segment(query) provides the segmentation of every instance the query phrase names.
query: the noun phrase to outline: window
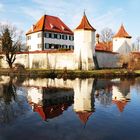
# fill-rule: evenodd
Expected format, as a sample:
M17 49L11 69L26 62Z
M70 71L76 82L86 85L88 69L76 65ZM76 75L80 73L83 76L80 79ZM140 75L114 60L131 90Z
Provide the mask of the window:
M67 35L62 35L62 39L65 40L67 40Z
M49 33L44 33L44 37L49 38Z
M67 49L67 45L62 45L63 50L64 49Z
M42 48L42 44L37 44L37 48Z
M45 43L45 49L49 49L49 43Z
M74 40L74 36L72 36L72 42Z
M51 44L51 49L54 49L55 47L55 45L53 44Z
M71 36L69 36L69 40L71 40Z
M54 34L52 32L51 38L54 38Z
M31 38L31 36L27 36L27 40L30 40Z
M61 39L61 34L58 34L57 37L57 39Z
M67 40L67 35L65 35L65 40Z
M69 49L72 50L74 49L74 46L73 45L69 45Z
M42 37L42 33L39 33L37 34L38 38Z
M64 35L62 35L62 39L64 39Z
M57 38L57 34L54 34L54 38Z
M50 32L49 34L49 38L52 38L52 34Z

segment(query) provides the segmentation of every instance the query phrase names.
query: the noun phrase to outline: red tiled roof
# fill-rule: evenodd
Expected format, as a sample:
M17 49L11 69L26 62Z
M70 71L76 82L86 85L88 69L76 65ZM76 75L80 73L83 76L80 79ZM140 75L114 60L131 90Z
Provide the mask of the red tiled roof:
M36 104L34 106L34 111L38 113L44 121L45 119L46 121L46 116L43 110L42 106L40 106Z
M123 112L124 109L127 103L127 101L114 100L112 102L117 105L119 111L122 112Z
M44 108L44 107L34 103L30 103L30 105L34 107L33 111L37 112L41 117L43 120L50 119L58 116L62 114L64 110L68 110L66 109L71 105L67 103L64 103L56 105L49 106Z
M119 37L131 38L131 37L126 31L123 25L122 24L117 34L114 35L114 38Z
M25 34L27 35L35 32L42 31L59 32L57 33L69 34L73 35L73 33L69 27L64 24L60 18L53 16L47 15L43 15L45 16L42 16L40 20L34 25L33 24L33 29L31 29Z
M95 50L98 51L108 51L112 52L113 50L113 46L112 42L105 43L101 42L100 41L97 45L96 43L96 47Z
M96 31L91 25L88 20L85 14L84 12L84 14L81 21L80 25L76 28L76 30L80 29L89 30Z
M86 124L86 123L91 115L92 115L92 112L76 112L76 113L81 121L85 124Z

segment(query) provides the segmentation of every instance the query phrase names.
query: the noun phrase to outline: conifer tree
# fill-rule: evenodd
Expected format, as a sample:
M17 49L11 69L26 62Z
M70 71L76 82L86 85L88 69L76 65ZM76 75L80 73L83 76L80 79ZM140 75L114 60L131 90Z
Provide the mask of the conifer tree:
M14 67L13 66L13 64L16 59L16 55L17 51L21 50L20 49L21 43L21 35L19 34L17 34L16 29L15 27L12 27L8 25L5 25L1 27L1 31L2 47L2 51L6 58L6 60L10 68Z

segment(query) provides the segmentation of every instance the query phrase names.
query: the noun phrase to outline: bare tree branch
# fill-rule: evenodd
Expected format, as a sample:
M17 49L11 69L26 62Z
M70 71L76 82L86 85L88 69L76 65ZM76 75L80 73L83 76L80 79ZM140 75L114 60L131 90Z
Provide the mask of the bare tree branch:
M113 29L108 28L104 28L101 32L100 38L102 42L107 43L113 40L112 39L112 38L114 34L112 30Z
M5 55L6 56L6 60L10 68L12 68L12 66L14 62L16 59L16 54L18 50L19 52L21 47L22 41L22 33L18 31L16 27L9 24L5 24L5 25L0 24L0 33L2 40L2 51Z

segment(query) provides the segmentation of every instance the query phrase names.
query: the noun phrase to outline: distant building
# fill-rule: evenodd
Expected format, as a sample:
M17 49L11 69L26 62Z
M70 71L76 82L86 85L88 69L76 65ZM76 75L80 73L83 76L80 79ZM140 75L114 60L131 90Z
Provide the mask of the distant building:
M74 40L73 33L69 27L65 25L61 19L57 17L48 15L43 15L40 20L34 25L31 28L26 34L26 44L29 51L34 51L38 50L39 51L51 49L72 49L73 51L74 47L73 40Z
M131 52L131 47L132 49L131 45L132 46L131 42L131 38L132 38L126 31L123 25L122 24L118 32L114 35L113 40L113 51L116 52L123 54L126 54Z

